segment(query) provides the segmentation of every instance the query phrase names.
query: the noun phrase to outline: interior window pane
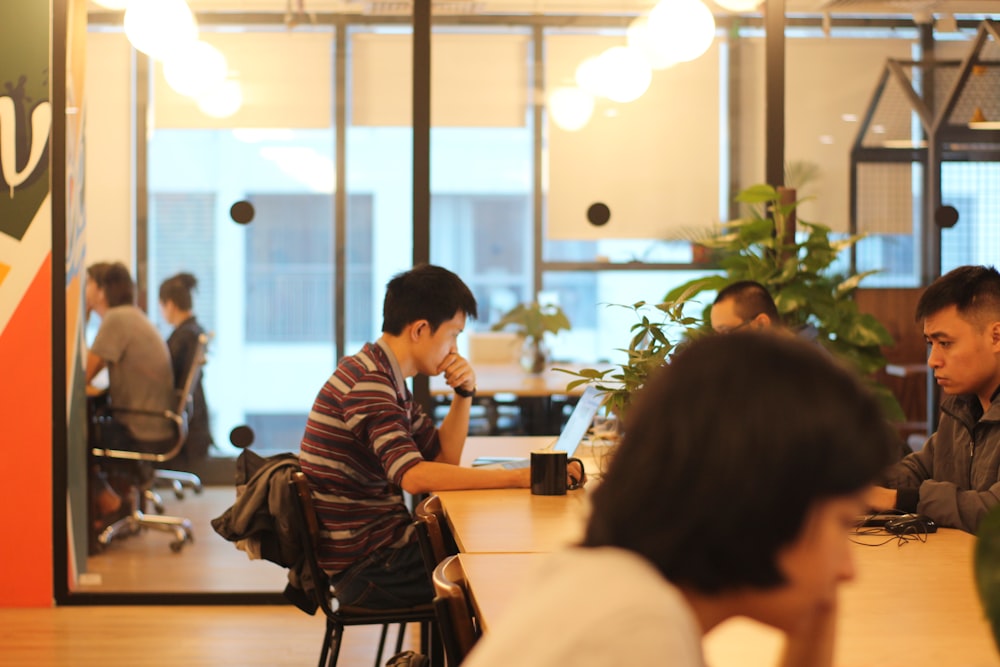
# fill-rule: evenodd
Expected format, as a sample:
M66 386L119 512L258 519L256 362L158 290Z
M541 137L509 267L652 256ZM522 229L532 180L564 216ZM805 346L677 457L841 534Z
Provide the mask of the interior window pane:
M529 119L529 105L527 30L523 28L496 28L473 35L459 35L436 31L431 53L441 43L455 62L465 63L464 67L435 68L432 90L440 84L449 104L462 112L432 115L431 153L432 200L431 205L431 261L449 268L462 277L476 295L480 317L466 328L483 331L519 302L532 299L532 230L533 134ZM482 93L492 100L494 82L508 91L500 114L495 104L469 103ZM489 71L469 73L485 64ZM468 86L477 86L473 95Z
M586 271L546 272L543 283L546 300L558 303L563 307L572 325L571 331L560 333L553 348L553 357L561 361L587 363L602 362L622 363L626 357L622 349L627 348L631 335L630 328L639 320L630 306L639 301L654 304L661 303L665 295L677 285L709 273L705 271L619 271L597 272ZM692 314L700 316L702 308L711 302L711 295L705 294L690 305ZM663 316L660 312L651 307L642 311L652 319Z

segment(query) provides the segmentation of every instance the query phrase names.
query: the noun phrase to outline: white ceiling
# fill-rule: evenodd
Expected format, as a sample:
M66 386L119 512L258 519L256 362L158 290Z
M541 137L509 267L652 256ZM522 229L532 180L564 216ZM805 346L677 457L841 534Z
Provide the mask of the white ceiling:
M1000 16L1000 0L785 0L787 13L798 13L869 14L887 15L938 14L943 13ZM482 14L510 13L545 14L617 14L640 13L648 10L655 4L655 0L432 0L445 12L451 14L471 13ZM189 0L189 5L196 11L257 12L295 12L301 8L308 12L332 12L369 13L372 6L403 8L410 4L410 0ZM717 14L726 14L726 10L713 6Z

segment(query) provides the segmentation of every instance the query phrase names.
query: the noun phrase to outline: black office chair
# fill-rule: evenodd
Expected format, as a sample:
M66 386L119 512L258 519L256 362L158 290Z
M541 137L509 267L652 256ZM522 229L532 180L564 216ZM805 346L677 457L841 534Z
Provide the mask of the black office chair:
M157 468L154 473L154 478L151 487L144 492L145 499L151 502L158 513L163 513L163 501L156 491L156 487L164 486L172 489L176 499L183 500L186 494L186 489L191 489L196 494L201 494L203 490L203 483L199 476L191 472L168 469ZM176 378L178 392L182 391L185 378L180 377ZM194 408L194 400L188 403L188 417ZM214 334L207 333L202 335L207 337L207 341L210 341ZM197 381L192 387L192 392L197 385Z
M140 414L161 417L171 423L175 430L175 436L169 443L164 443L165 451L157 454L139 450L144 446L137 442L135 450L95 446L91 450L94 456L114 460L131 462L136 465L128 467L132 489L131 513L103 529L96 539L99 549L108 546L114 538L133 534L144 528L151 528L174 533L175 538L169 545L174 552L179 552L186 543L193 541L193 526L188 518L148 514L143 511L143 499L146 491L150 489L154 478L148 469L152 464L168 461L176 456L183 446L188 433L187 422L188 410L193 386L200 376L201 368L204 363L208 338L203 334L199 340L184 382L177 392L177 401L174 409L163 411L149 411L110 407L110 415L98 417L95 426L99 429L103 419L113 419L116 414Z
M432 624L435 618L435 612L431 603L403 609L369 609L347 606L334 606L335 597L327 575L318 564L317 553L319 525L307 479L302 472L294 472L290 483L297 508L295 519L305 555L305 571L313 579L312 591L327 620L324 639L318 663L318 667L335 667L338 661L341 641L345 627L361 625L381 625L382 629L375 666L380 667L389 624L400 624L395 653L401 652L406 623L421 623L421 652L426 653Z
M453 554L444 560L435 568L432 579L436 594L433 602L439 630L447 660L448 667L458 667L472 649L481 635L481 629L471 601L466 575L458 556Z

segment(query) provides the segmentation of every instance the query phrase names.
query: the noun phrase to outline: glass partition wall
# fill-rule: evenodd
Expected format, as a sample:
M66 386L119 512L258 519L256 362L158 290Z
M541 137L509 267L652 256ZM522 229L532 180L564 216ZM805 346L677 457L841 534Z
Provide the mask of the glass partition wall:
M392 275L411 266L413 242L412 34L408 18L329 14L287 31L277 15L207 16L201 37L225 53L244 88L243 106L229 118L209 118L167 86L158 65L152 66L147 102L134 109L149 120L145 142L135 150L147 166L145 196L148 224L136 230L147 252L134 260L146 267L144 292L149 314L167 336L170 329L156 308L159 283L180 270L196 274L195 313L213 336L204 378L215 443L202 472L207 489L179 500L163 488L166 512L196 518L196 542L173 555L163 534L139 534L90 557L72 589L75 593L188 594L281 593L286 573L275 564L251 561L207 525L233 501L231 429L251 426L258 454L296 450L311 401L338 359L378 336L384 285ZM621 15L435 16L431 51L430 258L462 275L476 294L481 316L466 331L484 331L513 305L542 296L563 306L574 326L555 340L554 358L585 363L614 360L628 341L632 315L609 305L659 301L670 288L711 268L692 261L692 241L735 213L732 191L763 180L763 48L759 20L749 16L736 31L732 17L720 16L717 35L704 57L653 73L648 90L633 102L597 98L588 122L573 130L555 124L550 108L553 91L573 84L579 63L625 41L627 26L643 7ZM809 28L789 31L787 160L816 164L816 178L801 189L823 194L809 218L847 232L846 177L854 115L862 112L885 58L911 52L917 31L903 28L823 34L818 16ZM255 209L251 222L234 222L230 207L245 200ZM112 25L90 33L94 42L125 39ZM100 248L88 248L93 262L102 259ZM100 100L92 100L89 114L99 113Z

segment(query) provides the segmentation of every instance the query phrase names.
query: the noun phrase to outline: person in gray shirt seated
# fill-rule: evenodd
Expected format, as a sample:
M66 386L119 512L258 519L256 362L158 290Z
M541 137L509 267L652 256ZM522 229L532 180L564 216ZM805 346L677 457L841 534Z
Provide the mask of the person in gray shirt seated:
M88 267L85 294L87 310L100 316L101 324L87 355L86 373L87 391L93 402L102 404L93 411L103 411L107 416L99 421L100 433L91 433L91 443L110 448L161 452L163 445L175 437L173 424L162 417L114 411L119 408L146 411L166 411L174 408L174 379L168 348L156 329L143 312L134 305L134 286L128 270L122 263L98 263ZM96 509L101 517L118 514L122 506L121 497L106 483L96 465L91 465L92 482L96 482ZM108 371L108 386L106 391L93 386L92 381L106 367ZM95 420L90 426L95 427L99 424Z

